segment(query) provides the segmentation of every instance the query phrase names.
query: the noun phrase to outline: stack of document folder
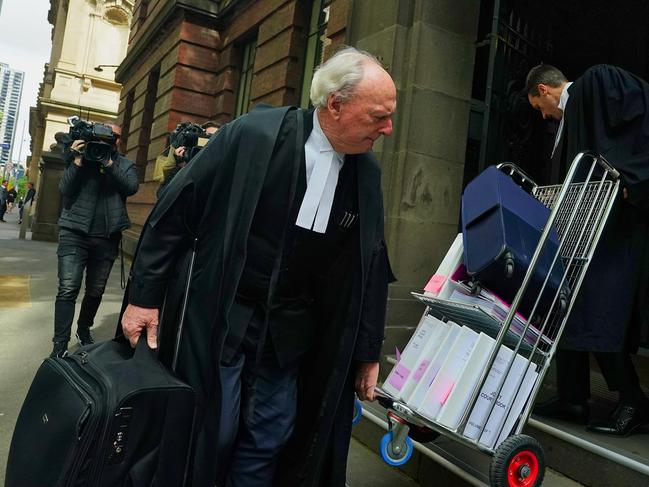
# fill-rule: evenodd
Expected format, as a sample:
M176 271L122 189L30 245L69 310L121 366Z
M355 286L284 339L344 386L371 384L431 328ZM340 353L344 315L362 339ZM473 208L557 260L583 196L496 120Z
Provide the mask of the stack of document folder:
M483 332L490 336L496 338L509 311L509 306L485 290L479 295L474 295L467 291L462 290L460 286L456 284L456 288L451 294L449 299L436 298L417 293L412 293L416 298L431 308L433 314L451 319L459 324L469 326L478 332ZM520 345L521 349L530 350L538 340L540 351L546 351L553 342L548 336L544 335L539 339L540 332L534 325L527 326L527 318L517 313L512 321L506 333L504 343L510 346L515 347L526 326L527 330Z

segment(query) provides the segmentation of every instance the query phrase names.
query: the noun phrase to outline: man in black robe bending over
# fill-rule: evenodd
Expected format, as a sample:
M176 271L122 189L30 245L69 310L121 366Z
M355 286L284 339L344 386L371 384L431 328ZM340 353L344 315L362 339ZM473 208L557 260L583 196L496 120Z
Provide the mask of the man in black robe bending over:
M392 135L392 117L396 108L396 88L391 78L372 55L346 47L315 71L310 94L315 110L260 107L220 129L196 158L171 181L145 225L131 272L127 306L122 319L123 332L133 344L144 331L151 346L155 346L160 309L173 280L176 258L196 239L196 255L177 365L178 374L194 387L200 397L191 484L195 487L234 487L324 485L330 487L345 486L345 465L350 437L354 389L361 399L373 400L383 333L388 283L392 278L384 242L380 170L370 151L378 137Z
M589 69L572 84L556 67L541 64L528 73L526 88L529 102L545 119L552 118L560 121L552 156L564 174L575 156L582 151L591 150L601 154L621 173L623 189L610 215L561 340L557 356L558 397L537 406L534 410L536 414L584 422L588 420L589 374L588 352L593 352L610 390L619 392L619 405L605 421L590 422L588 429L598 433L625 436L649 421L649 401L641 388L630 354L638 345L638 324L633 312L638 306L639 290L644 288L642 269L647 255L647 239L649 226L649 85L634 75L614 66L599 65Z

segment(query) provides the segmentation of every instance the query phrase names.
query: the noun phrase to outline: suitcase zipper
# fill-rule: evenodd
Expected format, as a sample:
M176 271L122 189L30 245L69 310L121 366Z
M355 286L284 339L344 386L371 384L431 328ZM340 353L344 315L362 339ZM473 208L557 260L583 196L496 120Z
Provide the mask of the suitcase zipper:
M79 361L82 366L89 366L97 375L101 379L100 382L105 391L107 408L107 414L111 414L111 417L106 420L98 437L98 443L97 460L92 468L88 477L90 481L87 485L99 485L104 463L105 454L107 449L107 440L112 424L112 415L116 408L113 403L112 382L107 374L92 362L88 358L87 352L82 352L79 356Z
M57 369L72 387L84 399L87 408L78 424L76 435L77 441L74 452L71 456L71 464L65 479L63 485L68 485L70 481L75 479L78 471L93 440L95 431L100 420L100 416L91 414L93 409L96 409L97 402L93 396L93 392L90 387L86 389L79 384L86 384L86 380L70 368L64 366L55 359L45 359L53 368ZM84 429L83 425L87 420L88 422Z

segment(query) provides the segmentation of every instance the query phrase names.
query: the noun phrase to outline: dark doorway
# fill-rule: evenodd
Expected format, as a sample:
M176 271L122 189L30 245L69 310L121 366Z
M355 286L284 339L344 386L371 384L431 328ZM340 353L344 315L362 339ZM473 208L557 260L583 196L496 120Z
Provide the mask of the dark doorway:
M486 167L506 160L518 164L540 184L552 184L549 156L553 145L557 124L542 120L538 113L532 110L522 92L526 75L530 68L541 62L553 64L562 70L570 80L578 77L590 66L605 63L620 66L645 79L649 79L649 3L644 0L622 0L614 3L609 0L548 0L541 2L530 0L483 0L481 4L472 97L472 108L465 171L465 183Z
M523 91L526 75L530 68L541 62L556 65L570 79L575 79L591 66L605 63L619 66L649 81L649 3L645 0L621 0L614 2L607 0L548 0L541 2L533 0L482 0L481 5L473 83L471 112L465 164L464 185L488 166L508 160L517 164L540 185L561 183L557 168L551 167L550 156L558 123L542 120L540 114L531 108ZM642 328L643 347L649 347L649 318L645 317Z

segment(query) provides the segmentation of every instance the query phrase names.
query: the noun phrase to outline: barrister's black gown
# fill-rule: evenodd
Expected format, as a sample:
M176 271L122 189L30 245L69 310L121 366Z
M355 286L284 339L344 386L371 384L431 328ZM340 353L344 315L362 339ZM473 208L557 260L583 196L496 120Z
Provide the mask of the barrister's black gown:
M199 240L178 364L179 375L193 386L199 395L198 432L191 485L195 487L214 487L215 444L218 427L218 371L219 359L228 325L227 317L244 267L247 237L270 160L277 153L289 153L286 177L297 178L299 164L304 164L304 145L309 135L312 113L288 108L259 108L223 127L196 158L174 178L153 210L143 230L131 273L128 293L131 304L158 308L169 287L173 287L179 259L186 253L194 236ZM378 361L382 342L388 281L392 278L383 237L383 213L379 167L370 153L346 157L345 164L356 163L358 178L360 240L353 237L330 272L330 285L323 287L319 298L325 305L319 324L317 346L306 358L302 366L296 427L279 467L275 481L277 486L344 486L346 461L353 411L353 383L354 361ZM301 136L281 137L280 127L297 126L297 117L303 117L305 129ZM165 317L172 317L175 313L166 302ZM161 327L170 329L173 325L163 322ZM286 201L287 214L292 202Z
M646 294L649 224L649 84L622 69L607 65L598 65L589 69L568 88L570 96L564 112L564 127L557 153L564 171L579 152L590 149L601 154L622 174L622 186L627 188L629 196L625 201L620 193L608 221L562 339L562 347L568 349L607 352L614 352L637 347L639 321L647 309Z

